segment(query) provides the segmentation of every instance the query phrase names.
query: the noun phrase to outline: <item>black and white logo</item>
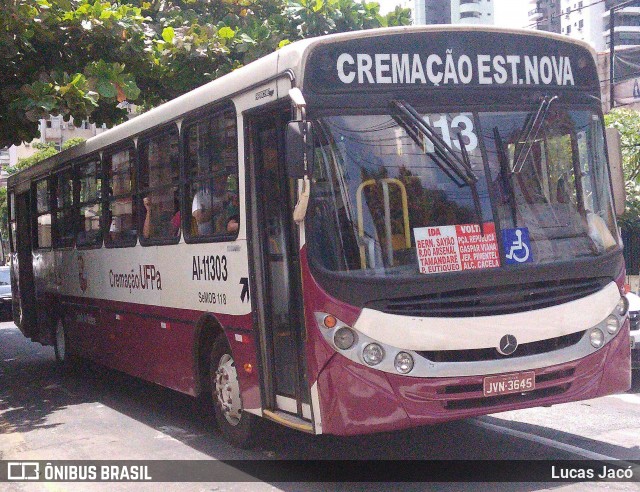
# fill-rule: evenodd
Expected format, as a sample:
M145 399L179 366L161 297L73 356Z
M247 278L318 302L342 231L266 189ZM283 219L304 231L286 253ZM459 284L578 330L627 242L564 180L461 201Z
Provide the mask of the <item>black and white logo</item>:
M514 353L518 345L516 337L512 335L508 334L500 339L499 345L496 350L502 355L510 355Z
M267 88L256 93L255 96L255 100L258 100L269 97L272 97L274 93L275 92L273 88Z
M7 479L11 481L40 480L39 466L39 462L7 462Z

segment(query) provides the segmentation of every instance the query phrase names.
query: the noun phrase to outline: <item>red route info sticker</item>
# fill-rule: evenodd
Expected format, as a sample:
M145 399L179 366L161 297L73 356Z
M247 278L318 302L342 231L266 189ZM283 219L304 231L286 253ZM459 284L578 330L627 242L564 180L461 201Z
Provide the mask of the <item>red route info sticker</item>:
M420 272L427 274L500 267L498 245L494 222L483 223L483 235L479 224L468 224L432 227L414 228L414 234Z

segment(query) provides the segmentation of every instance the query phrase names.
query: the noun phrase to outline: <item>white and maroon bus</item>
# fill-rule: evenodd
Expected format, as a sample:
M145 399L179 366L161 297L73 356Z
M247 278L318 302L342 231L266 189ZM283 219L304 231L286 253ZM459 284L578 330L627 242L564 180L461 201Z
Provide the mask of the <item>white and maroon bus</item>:
M16 323L29 339L54 346L60 362L77 355L193 396L212 394L221 431L237 445L248 443L260 416L309 433L347 435L393 430L502 411L592 398L626 390L630 385L630 346L621 244L615 218L620 178L609 168L594 53L585 44L547 33L447 26L398 28L335 35L297 42L9 178L11 239Z

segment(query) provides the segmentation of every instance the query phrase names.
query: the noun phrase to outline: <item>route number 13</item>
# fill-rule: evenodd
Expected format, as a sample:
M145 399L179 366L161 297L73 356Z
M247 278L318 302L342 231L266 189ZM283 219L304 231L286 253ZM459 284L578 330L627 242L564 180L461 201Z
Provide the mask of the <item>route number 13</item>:
M458 133L462 136L467 152L472 152L477 148L478 142L478 138L474 131L473 121L470 113L461 113L456 115L452 114L440 114L426 115L422 118L428 126L437 130L445 142L454 149L461 150L460 144L458 138ZM425 146L426 153L433 153L435 149L432 143L426 139Z

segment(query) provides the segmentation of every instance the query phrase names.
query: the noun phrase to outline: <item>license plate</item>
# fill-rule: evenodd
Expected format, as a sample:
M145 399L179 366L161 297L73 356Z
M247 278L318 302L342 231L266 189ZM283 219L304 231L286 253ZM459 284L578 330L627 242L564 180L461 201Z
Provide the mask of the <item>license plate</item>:
M483 381L483 390L484 396L493 396L525 392L535 389L535 373L531 371L520 373L485 377Z

